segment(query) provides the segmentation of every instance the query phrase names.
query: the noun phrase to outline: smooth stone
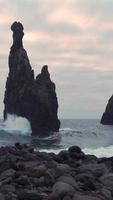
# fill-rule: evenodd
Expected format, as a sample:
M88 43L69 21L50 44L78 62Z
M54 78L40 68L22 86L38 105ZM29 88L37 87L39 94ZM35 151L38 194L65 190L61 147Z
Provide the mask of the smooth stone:
M66 183L62 182L58 181L60 182L56 182L53 186L52 193L53 196L57 196L62 198L63 197L66 195L74 193L74 188L70 185Z
M77 188L77 184L75 180L72 176L63 176L59 177L57 181L63 182L68 184L72 186L72 187L76 189Z
M69 165L65 164L58 164L56 168L56 176L61 176L65 174L69 174L71 171L71 169Z
M61 160L68 160L69 158L69 152L65 150L63 150L59 152L58 156L61 158L63 159Z
M47 169L45 165L43 164L40 165L31 169L30 174L32 177L38 177L38 178L44 175L45 175Z
M85 164L81 165L78 169L79 173L87 173L85 174L90 173L91 174L92 173L94 177L99 177L103 175L104 174L108 173L109 172L107 166L106 168L105 164L101 163L103 164Z

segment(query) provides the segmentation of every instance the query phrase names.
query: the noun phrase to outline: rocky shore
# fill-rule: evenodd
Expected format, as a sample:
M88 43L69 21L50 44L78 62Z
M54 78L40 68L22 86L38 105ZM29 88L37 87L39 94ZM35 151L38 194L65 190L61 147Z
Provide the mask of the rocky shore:
M80 148L76 146L71 147L66 151L62 151L58 154L34 151L33 147L25 144L16 143L14 147L1 147L0 150L0 200L113 200L113 157L109 158L97 158L92 155L86 155L82 152Z

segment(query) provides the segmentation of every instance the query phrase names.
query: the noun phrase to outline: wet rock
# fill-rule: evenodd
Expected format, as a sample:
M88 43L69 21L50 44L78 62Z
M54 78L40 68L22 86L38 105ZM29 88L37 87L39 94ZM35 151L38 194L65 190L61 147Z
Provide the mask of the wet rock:
M15 142L15 147L20 150L22 150L23 146L18 142L16 144Z
M70 156L75 159L84 159L84 154L81 150L80 147L76 146L73 146L69 148L68 151Z
M64 161L69 159L69 152L65 150L63 150L57 155Z
M72 153L72 152L75 153L73 152L80 153L81 153L81 148L77 146L72 146L67 150Z

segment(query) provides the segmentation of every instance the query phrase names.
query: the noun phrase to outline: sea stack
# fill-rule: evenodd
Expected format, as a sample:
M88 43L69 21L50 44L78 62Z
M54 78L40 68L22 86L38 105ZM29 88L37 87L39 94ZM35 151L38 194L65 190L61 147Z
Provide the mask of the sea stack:
M48 66L46 65L42 67L41 73L37 76L35 80L34 75L34 71L33 71L31 66L26 52L24 48L23 49L23 44L22 40L24 35L23 29L24 31L23 25L19 22L14 22L11 27L11 29L13 32L13 44L10 51L9 58L9 72L6 84L6 87L4 101L5 108L4 109L4 118L6 121L8 114L15 114L15 115L24 117L28 119L31 125L32 131L32 135L46 136L47 135L54 132L59 132L60 122L57 115L58 109L58 103L55 90L55 84L51 81L49 72L48 71Z
M113 94L109 100L104 113L103 114L102 118L101 119L101 124L106 125L113 125Z

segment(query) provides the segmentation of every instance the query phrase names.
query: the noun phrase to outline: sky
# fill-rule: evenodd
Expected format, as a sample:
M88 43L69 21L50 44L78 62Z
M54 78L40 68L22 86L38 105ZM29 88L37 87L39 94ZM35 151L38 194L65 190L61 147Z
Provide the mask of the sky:
M52 81L56 83L56 89L59 105L59 118L96 118L100 119L102 114L105 109L108 100L113 92L113 0L35 0L0 0L0 115L2 118L3 108L3 103L6 79L8 74L8 58L10 47L12 43L12 33L9 28L14 21L19 21L23 24L25 36L24 37L24 47L27 51L28 56L36 76L40 71L42 66L46 64L49 66L49 73L50 71Z

